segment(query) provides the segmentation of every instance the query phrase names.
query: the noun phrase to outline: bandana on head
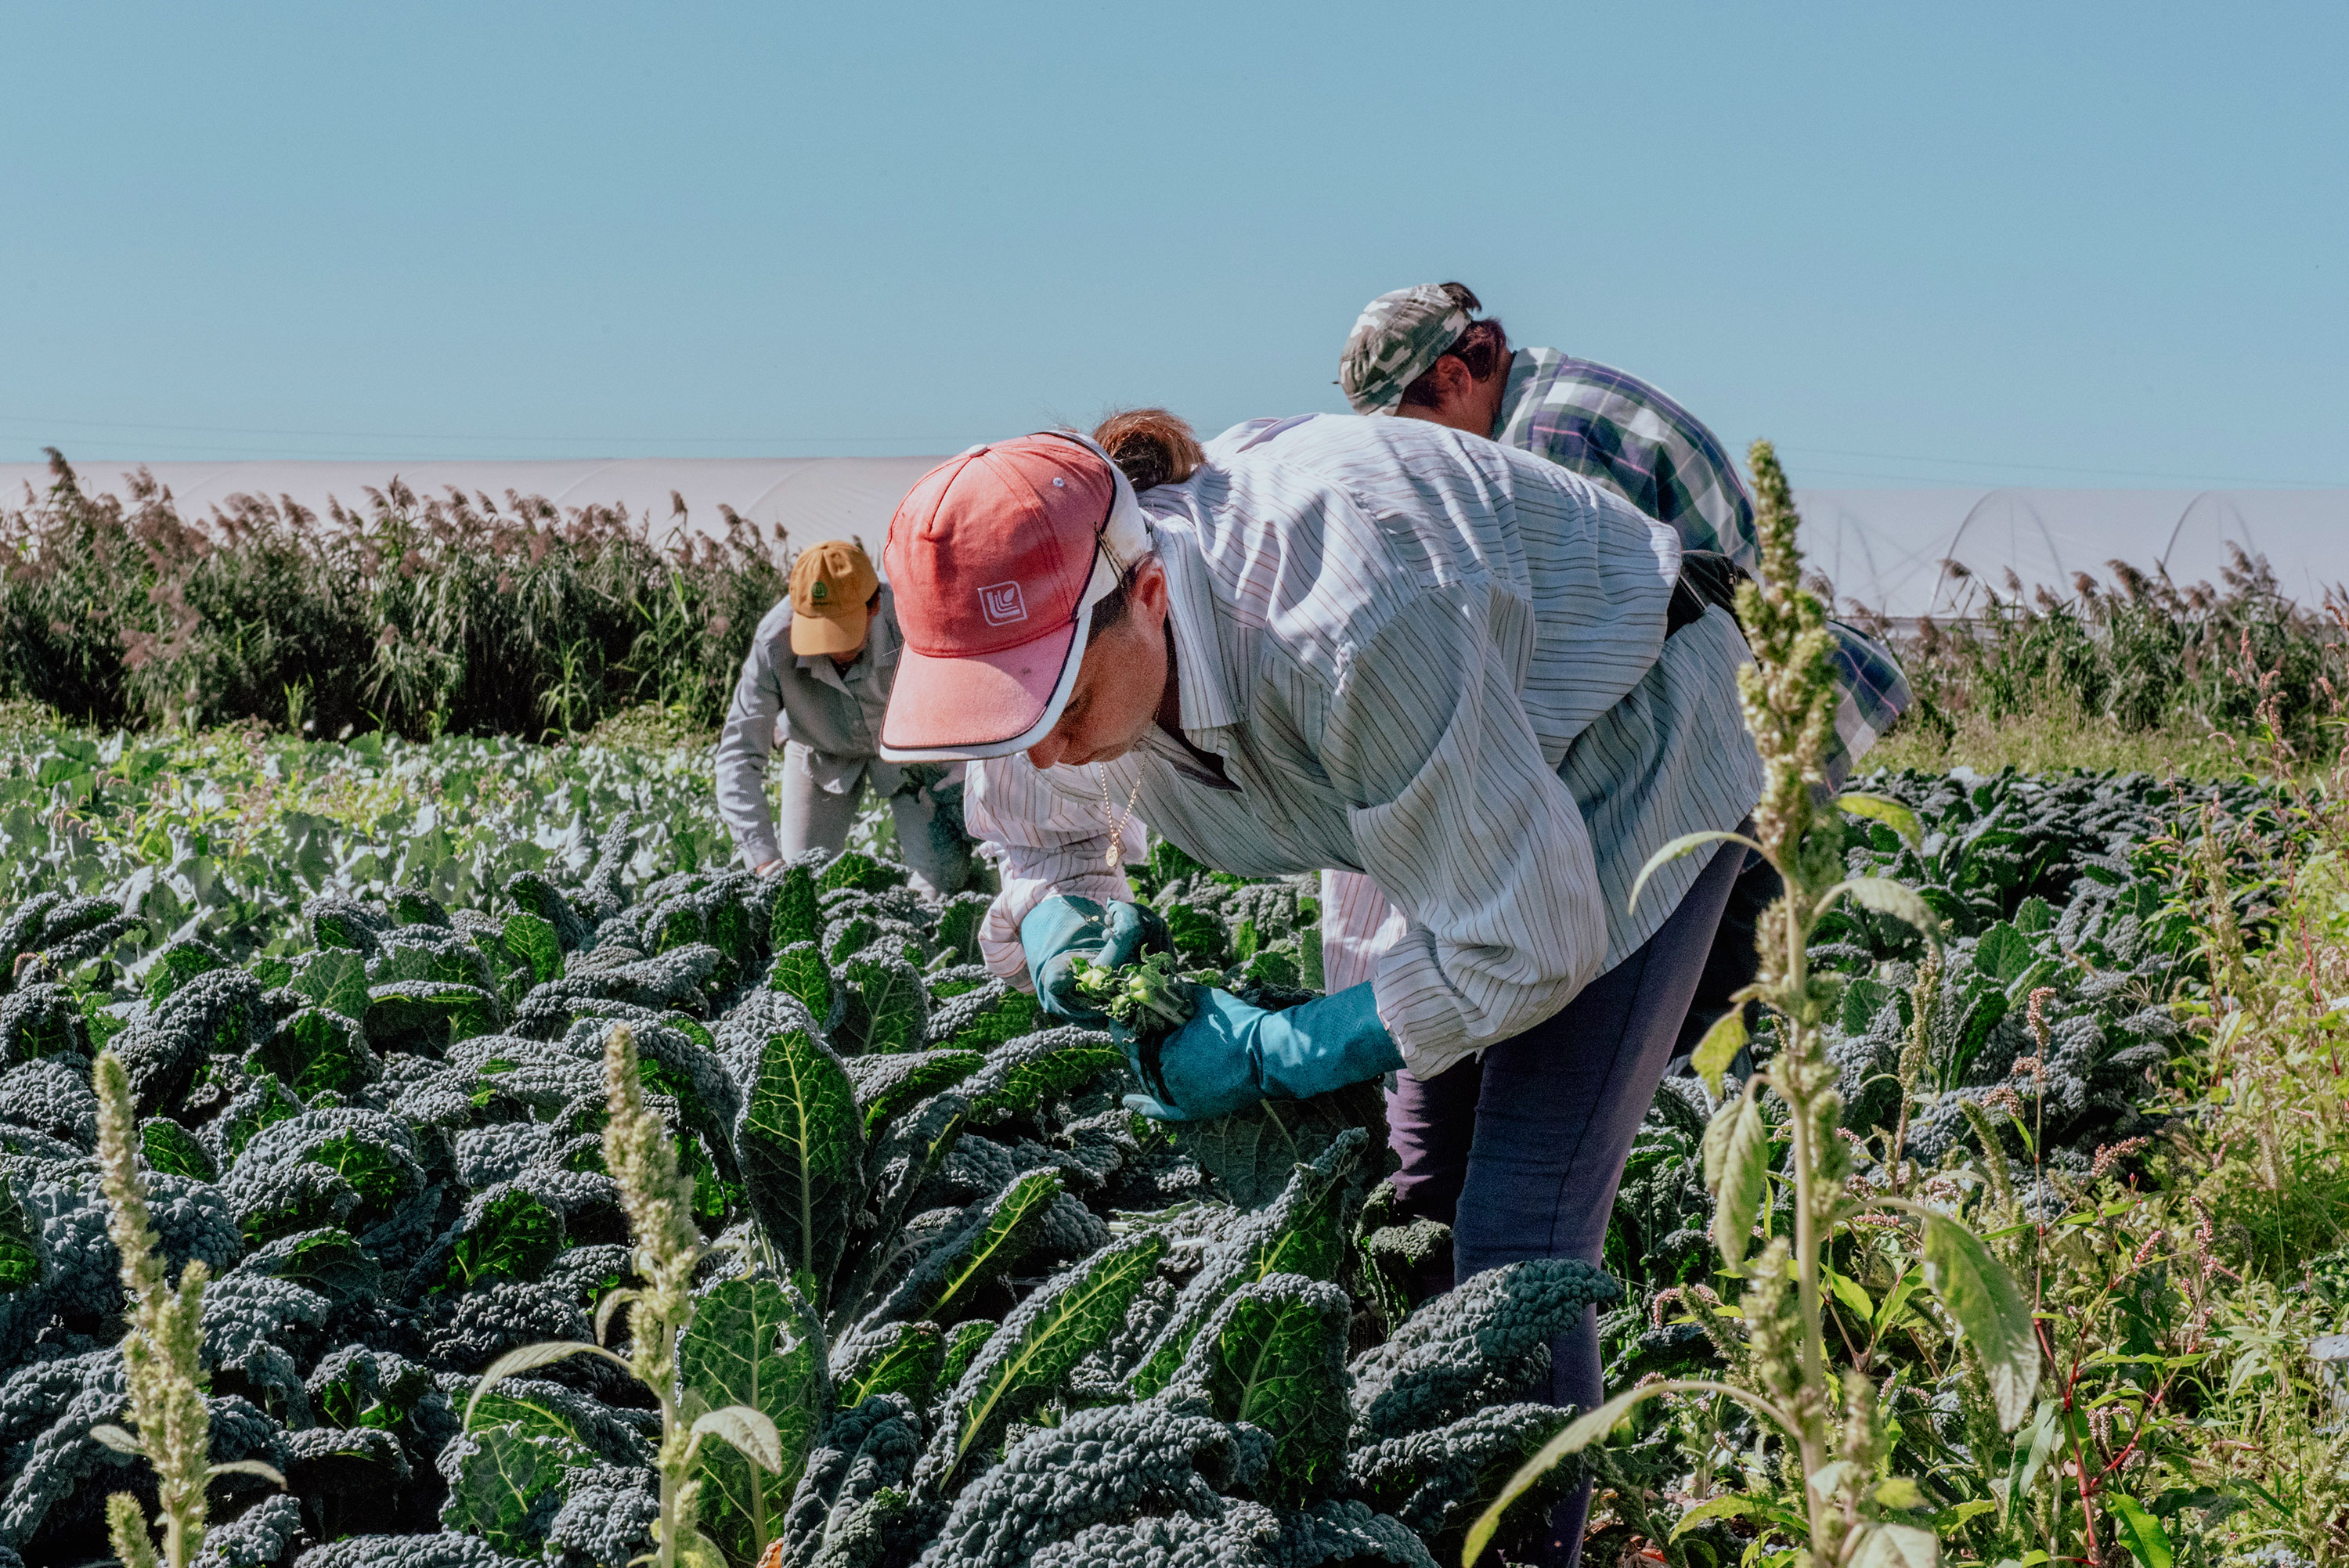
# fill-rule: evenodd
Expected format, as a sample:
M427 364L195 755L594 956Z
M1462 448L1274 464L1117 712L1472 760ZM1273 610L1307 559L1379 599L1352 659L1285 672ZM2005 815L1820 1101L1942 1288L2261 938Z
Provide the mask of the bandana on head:
M1380 295L1366 306L1351 331L1341 355L1340 385L1353 409L1363 415L1393 414L1407 386L1429 370L1470 325L1470 315L1438 285L1420 285Z

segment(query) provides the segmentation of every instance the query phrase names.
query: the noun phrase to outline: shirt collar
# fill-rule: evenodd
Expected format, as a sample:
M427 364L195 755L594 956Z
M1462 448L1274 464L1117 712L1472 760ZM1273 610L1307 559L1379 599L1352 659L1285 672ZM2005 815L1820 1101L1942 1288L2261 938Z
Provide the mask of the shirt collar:
M1186 733L1227 727L1237 722L1237 705L1233 696L1224 655L1233 641L1219 634L1213 581L1186 528L1160 518L1154 521L1159 556L1167 574L1169 593L1168 622L1173 630L1182 725Z

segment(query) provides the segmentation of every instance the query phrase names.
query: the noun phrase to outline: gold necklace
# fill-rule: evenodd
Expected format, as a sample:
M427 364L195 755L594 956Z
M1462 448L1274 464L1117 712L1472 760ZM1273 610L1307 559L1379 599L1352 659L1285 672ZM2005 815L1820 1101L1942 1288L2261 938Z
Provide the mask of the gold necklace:
M1104 765L1096 763L1094 767L1100 792L1102 817L1110 830L1110 841L1104 855L1104 868L1113 872L1119 870L1123 834L1133 812L1138 799L1139 776L1132 788L1123 815L1112 816L1112 799Z

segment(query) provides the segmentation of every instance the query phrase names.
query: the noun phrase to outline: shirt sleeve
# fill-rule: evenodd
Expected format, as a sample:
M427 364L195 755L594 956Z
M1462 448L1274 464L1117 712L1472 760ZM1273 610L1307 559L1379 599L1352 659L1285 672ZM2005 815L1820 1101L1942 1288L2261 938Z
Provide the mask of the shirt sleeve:
M966 824L973 837L1000 847L1000 890L982 923L978 938L982 957L989 970L1024 990L1032 988L1019 936L1019 923L1045 898L1058 894L1108 902L1132 900L1132 890L1122 866L1143 851L1147 830L1138 820L1126 820L1114 871L1111 867L1109 826L1093 798L1078 793L1057 776L1083 777L1070 769L1038 770L1023 753L970 762L963 799Z
M1557 1012L1600 971L1609 931L1591 839L1575 799L1549 765L1516 695L1516 671L1525 653L1495 637L1491 596L1430 593L1404 611L1350 661L1333 693L1325 738L1323 766L1350 803L1349 820L1361 868L1407 917L1402 934L1376 961L1371 979L1379 1014L1416 1076L1433 1076L1464 1057L1518 1034Z
M781 858L764 782L780 720L787 723L779 676L772 658L778 636L762 622L745 659L715 757L716 794L719 810L746 863L753 869Z
M1913 694L1899 660L1886 645L1846 622L1830 619L1827 624L1833 642L1832 655L1840 693L1834 730L1823 764L1828 794L1840 790L1857 762L1901 714L1914 705Z

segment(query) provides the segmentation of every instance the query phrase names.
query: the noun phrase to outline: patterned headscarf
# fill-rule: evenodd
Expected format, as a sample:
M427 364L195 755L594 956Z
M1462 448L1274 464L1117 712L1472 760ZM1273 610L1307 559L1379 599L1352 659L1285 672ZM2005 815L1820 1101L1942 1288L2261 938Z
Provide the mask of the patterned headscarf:
M1350 333L1341 356L1340 385L1353 409L1363 415L1394 414L1407 386L1429 370L1470 325L1470 314L1444 288L1437 285L1420 285L1382 294L1366 306Z

